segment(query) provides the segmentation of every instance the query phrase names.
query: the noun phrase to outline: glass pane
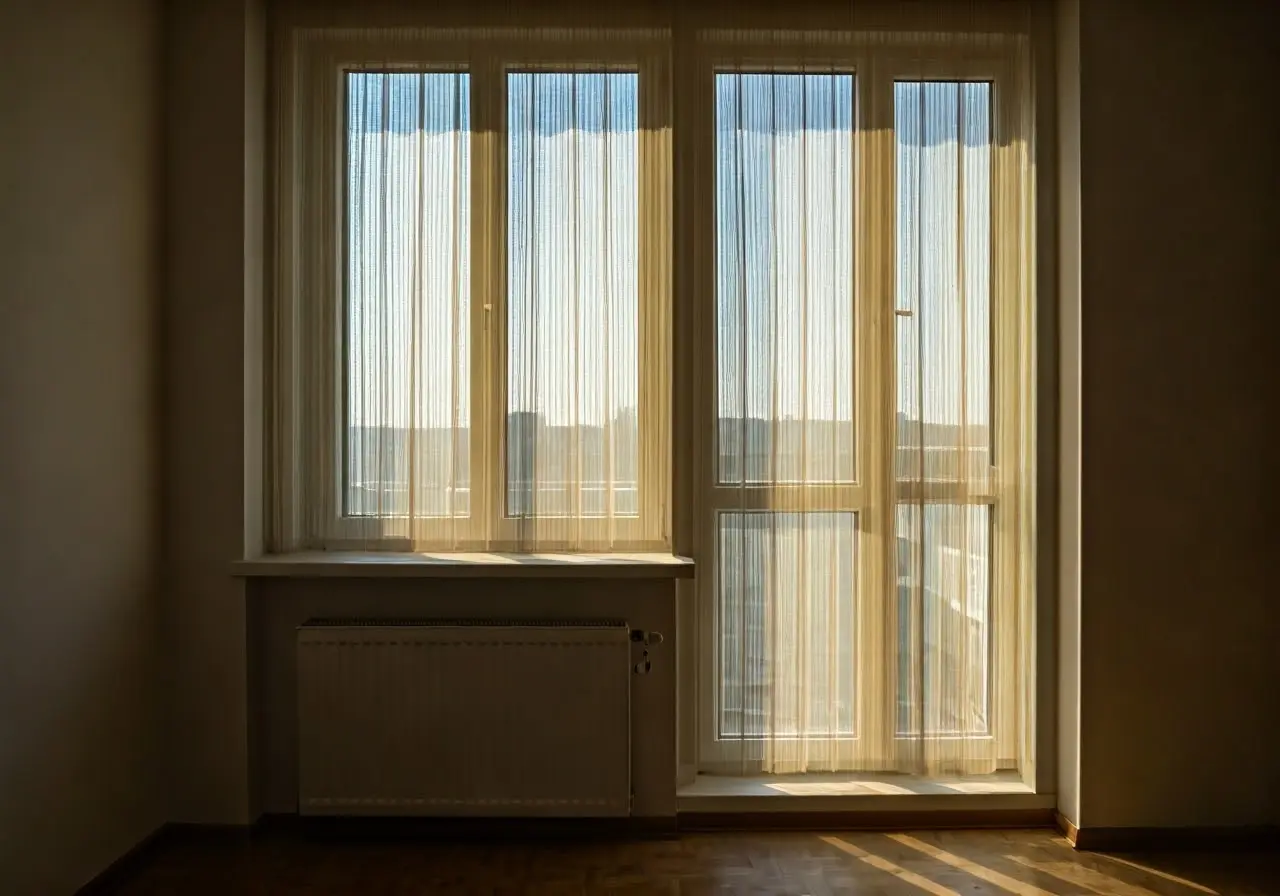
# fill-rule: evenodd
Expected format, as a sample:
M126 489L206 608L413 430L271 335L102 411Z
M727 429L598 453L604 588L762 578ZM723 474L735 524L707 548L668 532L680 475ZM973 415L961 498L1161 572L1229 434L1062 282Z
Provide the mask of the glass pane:
M853 278L854 76L846 74L730 74L716 75L716 266L719 475L720 482L845 482L854 480L854 282Z
M988 732L991 661L991 509L988 505L899 505L897 510L898 644L897 731L902 734L923 731L928 734L982 734Z
M470 164L469 125L469 79L465 73L394 74L350 73L346 74L347 235L345 337L345 513L355 516L466 516L469 512L469 388L470 223L468 191Z
M638 516L638 282L637 75L633 73L524 73L508 74L508 331L506 515L511 516Z
M856 557L857 515L851 512L724 512L718 518L719 737L729 739L771 736L852 736L855 732Z
M910 314L897 317L897 349L898 477L938 481L985 477L991 461L991 84L984 82L900 82L895 85L895 116L897 181L897 308Z

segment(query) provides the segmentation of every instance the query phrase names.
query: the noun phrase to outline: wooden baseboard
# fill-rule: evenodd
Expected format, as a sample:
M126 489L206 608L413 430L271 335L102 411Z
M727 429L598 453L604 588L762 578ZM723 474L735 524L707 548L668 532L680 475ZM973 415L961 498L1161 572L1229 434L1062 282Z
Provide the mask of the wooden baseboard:
M1071 845L1082 851L1132 852L1219 851L1242 850L1273 850L1280 841L1280 826L1242 826L1238 827L1087 827L1079 828Z
M1126 852L1151 852L1192 850L1275 849L1280 840L1280 826L1196 827L1078 827L1059 812L1054 812L1054 821L1057 828L1074 848L1083 851Z
M712 831L831 831L842 830L891 831L937 829L1026 828L1053 828L1054 812L1050 809L990 809L992 810L896 811L727 812L681 812L677 818L680 832Z
M257 832L259 824L241 825L168 822L160 826L77 891L75 896L104 896L115 891L127 881L131 879L157 855L165 849L177 842L196 840L203 842L231 839L242 840L250 838Z
M1054 810L1054 825L1064 837L1073 847L1077 847L1078 834L1079 832L1077 827L1059 811Z
M269 834L282 832L311 838L354 841L417 839L476 841L604 840L671 837L677 834L676 817L570 818L439 818L417 817L327 817L288 815L274 815L263 818L258 827L259 832Z
M171 824L162 824L118 858L83 886L76 891L76 896L104 896L115 891L125 882L130 879L142 868L161 850L171 834Z

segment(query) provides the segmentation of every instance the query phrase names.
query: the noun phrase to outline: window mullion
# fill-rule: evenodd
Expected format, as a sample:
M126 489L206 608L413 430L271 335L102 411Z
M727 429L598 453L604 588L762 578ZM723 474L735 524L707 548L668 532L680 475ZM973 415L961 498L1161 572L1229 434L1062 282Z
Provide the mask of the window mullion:
M858 317L859 479L864 483L864 503L859 518L859 680L880 685L860 688L859 726L862 758L887 767L892 767L897 665L885 632L890 630L896 599L896 582L893 572L894 522L893 467L895 432L894 312L895 212L892 76L876 59L868 57L858 69L859 109L859 178L857 243Z
M472 256L472 304L471 411L472 417L471 452L473 497L468 541L483 548L501 537L503 490L503 451L506 368L506 291L505 287L506 145L505 86L500 58L491 50L474 45L471 59L473 156L471 176Z

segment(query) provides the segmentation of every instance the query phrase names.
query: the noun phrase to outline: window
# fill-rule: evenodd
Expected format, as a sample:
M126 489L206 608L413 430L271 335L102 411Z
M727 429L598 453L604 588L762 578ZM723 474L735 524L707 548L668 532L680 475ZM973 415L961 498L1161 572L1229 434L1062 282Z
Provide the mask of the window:
M279 298L278 480L273 533L278 547L446 550L669 550L669 326L670 186L665 65L659 34L633 31L601 34L470 32L466 41L399 41L384 32L301 31L295 38L299 67L283 94L302 123L285 131ZM314 134L342 135L336 146Z
M568 73L522 72L508 74L508 340L506 406L506 515L512 518L638 518L638 414L639 384L637 111L638 77L635 73Z
M701 225L696 282L708 284L715 299L704 312L714 351L704 361L702 492L700 558L701 617L700 768L731 773L842 771L987 772L1019 765L1019 633L1025 632L1029 526L1027 417L1025 118L1018 44L921 49L919 34L702 33L699 62L711 95L697 119L705 164L697 171L715 205Z
M923 3L859 9L814 30L704 27L691 16L659 28L287 29L279 77L281 115L271 367L272 541L274 549L692 551L697 563L697 672L680 686L695 696L700 768L713 772L910 771L979 773L1016 767L1029 750L1034 495L1031 121L1027 8L1021 3Z
M346 85L346 265L344 330L344 516L363 520L427 518L466 519L470 514L471 333L469 328L471 219L466 189L471 172L470 79L466 72L396 73L349 71L344 74Z

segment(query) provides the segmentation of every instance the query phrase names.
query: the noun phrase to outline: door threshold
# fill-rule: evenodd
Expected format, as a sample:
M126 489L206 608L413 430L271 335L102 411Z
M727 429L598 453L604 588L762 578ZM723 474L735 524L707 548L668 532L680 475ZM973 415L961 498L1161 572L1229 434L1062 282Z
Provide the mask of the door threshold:
M682 816L688 813L818 813L1015 811L1041 813L1048 825L1057 802L1054 794L1038 794L1024 783L1018 773L999 773L992 775L945 778L931 778L907 775L843 774L771 775L740 777L701 775L677 791L677 808Z

